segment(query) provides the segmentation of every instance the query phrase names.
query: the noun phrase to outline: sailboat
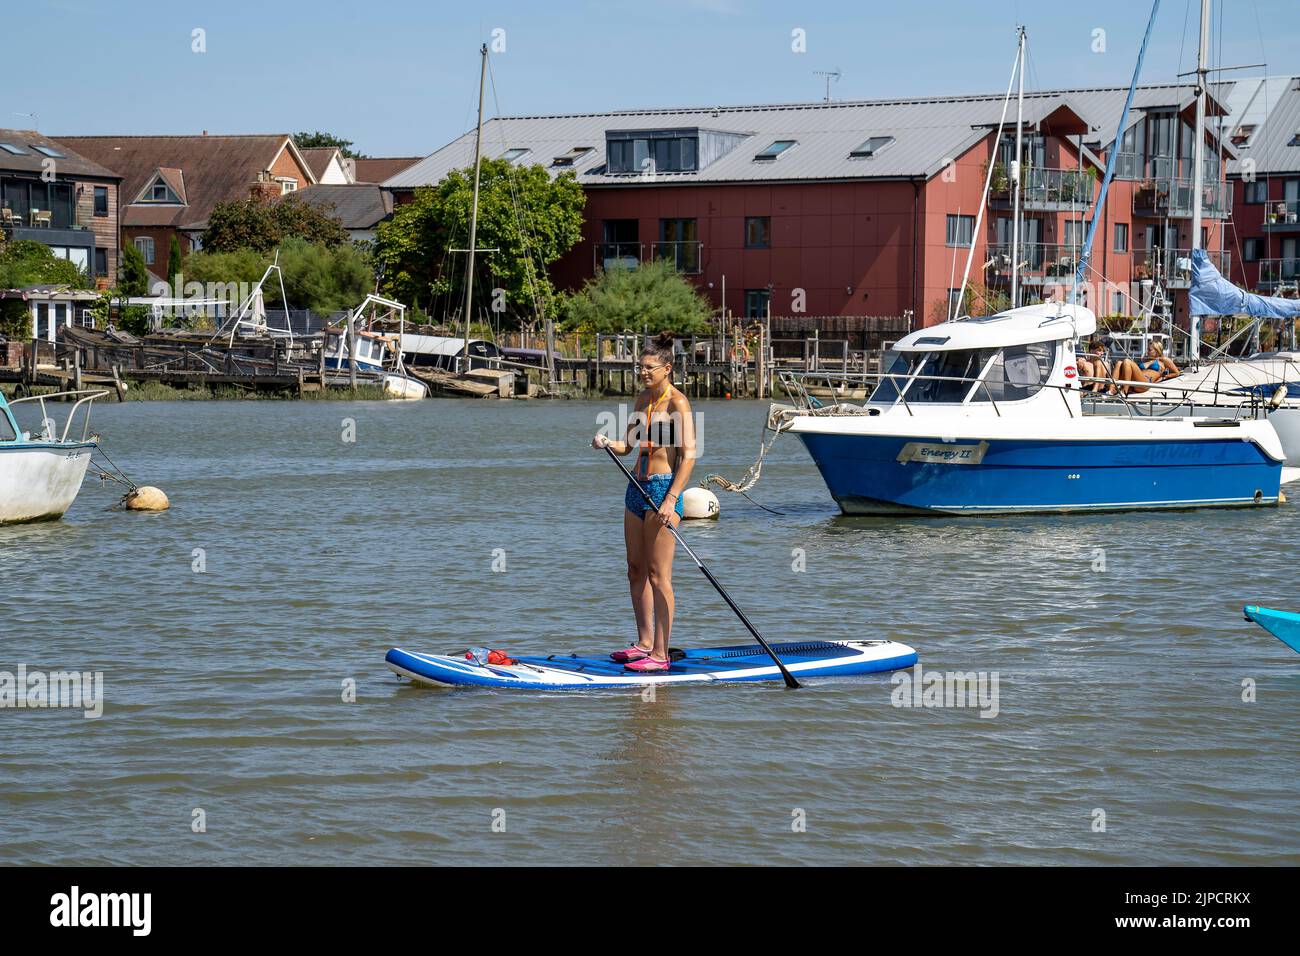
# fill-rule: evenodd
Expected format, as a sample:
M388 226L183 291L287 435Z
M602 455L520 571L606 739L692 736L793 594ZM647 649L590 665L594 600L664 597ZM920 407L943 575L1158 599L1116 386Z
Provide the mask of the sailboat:
M1205 145L1205 106L1210 0L1201 0L1201 29L1198 60L1192 220L1191 283L1189 292L1191 365L1175 378L1155 384L1138 395L1125 398L1127 409L1144 416L1244 417L1269 419L1277 432L1289 467L1300 467L1300 351L1280 351L1256 354L1243 359L1225 357L1221 346L1219 360L1200 362L1200 319L1207 316L1245 316L1254 320L1249 330L1256 332L1263 321L1292 321L1292 343L1295 338L1295 321L1300 318L1300 300L1263 296L1242 290L1221 275L1200 243L1204 169L1202 156ZM1092 398L1084 404L1087 412L1113 413L1116 401ZM1163 290L1156 286L1153 298L1160 302ZM1142 353L1148 341L1144 334Z
M328 327L323 332L324 365L327 369L350 370L377 377L386 395L395 399L416 400L428 397L429 387L406 370L401 345L403 341L405 308L401 303L370 293L357 308L350 310L345 325ZM399 326L395 335L386 328L394 323Z

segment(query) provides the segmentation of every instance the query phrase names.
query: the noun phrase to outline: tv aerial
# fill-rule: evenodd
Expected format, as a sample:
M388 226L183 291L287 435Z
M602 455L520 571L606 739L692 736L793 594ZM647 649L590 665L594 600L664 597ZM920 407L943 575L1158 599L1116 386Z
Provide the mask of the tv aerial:
M838 82L842 75L842 73L838 67L832 71L825 71L817 70L813 71L815 75L825 78L825 102L831 102L830 89L832 82Z

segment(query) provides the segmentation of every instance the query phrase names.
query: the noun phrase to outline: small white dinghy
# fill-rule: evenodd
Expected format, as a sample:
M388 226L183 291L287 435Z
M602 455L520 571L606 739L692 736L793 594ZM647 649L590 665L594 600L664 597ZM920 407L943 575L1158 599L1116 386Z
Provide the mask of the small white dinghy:
M70 508L80 489L99 438L89 432L90 405L97 398L107 394L104 389L63 392L8 401L0 393L0 524L59 519ZM47 412L46 401L53 398L76 398L61 431ZM23 431L13 412L13 406L31 405L40 413L39 432ZM73 436L73 425L80 409L82 413L79 437Z

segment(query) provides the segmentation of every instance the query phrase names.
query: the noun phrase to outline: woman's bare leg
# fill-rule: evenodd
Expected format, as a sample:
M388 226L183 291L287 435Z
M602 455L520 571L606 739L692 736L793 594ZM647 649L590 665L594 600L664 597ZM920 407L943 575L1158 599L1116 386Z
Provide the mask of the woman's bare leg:
M663 526L656 512L647 511L644 518L645 559L649 570L649 586L653 594L654 610L654 644L651 656L659 660L668 660L675 603L671 577L676 544L675 538L669 530Z
M624 508L624 530L630 593L637 627L638 645L647 652L653 644L653 600L649 577L649 565L646 559L645 522Z

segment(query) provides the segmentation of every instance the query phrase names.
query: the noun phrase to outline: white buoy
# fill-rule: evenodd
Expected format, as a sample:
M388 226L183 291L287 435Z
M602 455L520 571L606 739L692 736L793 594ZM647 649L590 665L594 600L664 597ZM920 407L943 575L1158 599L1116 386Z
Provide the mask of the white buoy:
M153 486L141 486L132 491L124 498L123 503L128 510L143 511L160 511L167 510L170 506L168 498L162 490Z
M717 519L720 514L720 503L715 494L709 489L700 487L693 487L685 490L682 497L684 517L688 519Z

